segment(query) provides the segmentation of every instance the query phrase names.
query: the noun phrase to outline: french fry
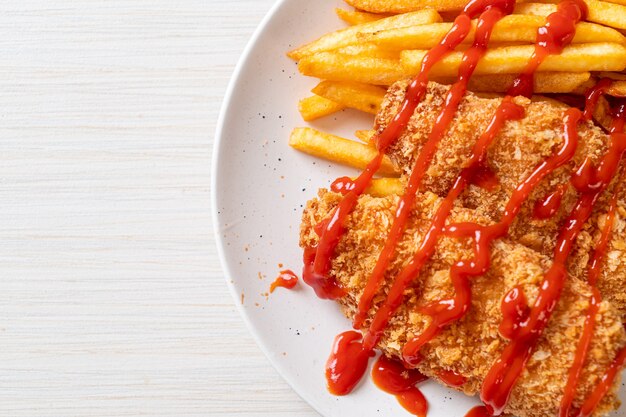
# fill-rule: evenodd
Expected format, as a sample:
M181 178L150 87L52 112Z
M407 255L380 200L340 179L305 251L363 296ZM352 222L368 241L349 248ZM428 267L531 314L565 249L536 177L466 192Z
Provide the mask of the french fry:
M347 82L323 81L314 88L312 92L317 95L349 108L356 109L367 113L376 114L379 112L381 104L386 93L386 90L380 87L364 84Z
M367 23L376 21L389 16L385 14L377 14L359 11L350 11L340 8L336 8L335 10L338 17L345 22L350 25L355 25Z
M620 81L614 81L607 91L607 94L616 97L626 97L626 81L622 80L618 80Z
M376 58L393 59L399 59L400 53L399 51L387 50L383 49L372 43L361 43L359 44L351 45L336 49L332 52L347 55L366 57Z
M358 9L373 13L404 13L423 9L427 8L434 9L438 11L451 11L460 10L464 8L467 2L466 0L344 0L350 5Z
M566 71L575 72L598 71L622 71L626 66L626 47L620 44L612 43L597 43L593 44L585 44L571 45L565 48L561 54L548 56L539 67L537 71ZM518 74L525 68L533 53L535 46L529 45L496 48L490 49L479 62L474 74ZM462 57L462 52L454 52L445 57L432 68L430 75L437 77L456 77ZM410 50L401 52L401 62L406 72L410 74L416 74L419 70L423 58L427 51L421 50Z
M626 29L626 6L612 2L593 0L585 0L588 10L587 21L594 22L618 29ZM515 13L522 14L529 14L546 16L556 10L556 4L557 0L546 0L545 4L543 3L528 3L516 4Z
M590 80L590 72L573 73L565 72L541 72L535 74L534 81L534 92L538 94L553 93L569 93L576 92ZM512 74L491 74L489 75L476 75L471 78L468 87L470 91L490 93L507 93L517 75ZM448 78L436 78L433 80L445 84L451 84L457 81L457 77L450 77Z
M515 6L514 13L520 15L547 16L557 10L556 4L540 3L517 3Z
M593 22L620 29L626 29L626 6L618 4L594 0L585 0L588 7L588 13L587 20Z
M359 82L360 83L387 86L410 75L404 69L399 60L353 56L329 52L323 52L303 58L298 65L299 71L304 75L310 76L333 81Z
M364 42L371 42L386 50L429 49L435 46L448 32L452 28L452 23L435 23L431 24L390 29L373 33L359 33L358 37ZM507 42L526 43L535 43L538 28L546 24L546 19L542 16L520 15L509 15L497 22L492 32L490 42L495 43ZM576 31L572 43L583 43L606 42L626 43L626 38L617 30L593 23L583 22L576 25ZM474 20L472 30L463 43L473 42L476 24Z
M431 9L427 9L409 13L402 14L385 18L372 22L353 26L334 32L325 35L317 40L289 52L287 55L294 60L298 60L316 53L337 49L342 47L359 43L356 33L363 32L374 32L391 28L440 22L441 18L437 12Z
M373 139L376 132L373 130L357 130L355 133L356 138L369 145L374 146Z
M371 184L365 192L375 197L385 197L391 195L401 195L404 191L404 185L399 178L381 178L377 179L374 179Z
M303 120L310 121L326 116L339 111L345 108L344 106L340 104L319 96L315 95L300 100L298 107Z
M294 148L310 155L362 169L377 155L377 151L370 146L333 135L321 132L311 128L297 128L292 131L289 141L289 145ZM398 172L386 156L379 171L380 175L393 176L397 176Z

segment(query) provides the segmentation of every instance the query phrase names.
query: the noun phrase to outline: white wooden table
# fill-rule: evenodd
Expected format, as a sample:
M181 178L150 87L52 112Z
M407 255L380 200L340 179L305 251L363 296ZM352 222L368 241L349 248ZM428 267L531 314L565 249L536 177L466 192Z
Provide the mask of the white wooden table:
M232 69L249 36L274 0L3 0L0 5L0 416L264 416L317 416L276 374L248 334L228 294L216 253L210 216L210 157L217 114Z

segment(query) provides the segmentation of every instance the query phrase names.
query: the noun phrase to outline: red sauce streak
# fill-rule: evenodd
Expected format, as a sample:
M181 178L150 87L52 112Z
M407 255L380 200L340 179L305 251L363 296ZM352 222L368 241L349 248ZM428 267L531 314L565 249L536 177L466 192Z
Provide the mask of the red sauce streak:
M548 322L561 294L567 274L566 262L576 239L588 219L599 196L606 188L618 169L619 162L626 147L626 135L612 132L608 151L599 164L585 176L585 184L578 184L581 195L561 230L557 242L552 266L544 276L539 295L529 314L528 319L523 322L517 334L506 347L485 378L481 392L481 399L495 415L501 414L508 400L510 393Z
M326 365L326 375L328 390L333 394L339 396L346 395L351 392L361 379L367 368L369 358L373 356L373 352L363 349L361 342L362 336L359 332L353 331L347 331L337 336L335 340L331 354Z
M600 402L612 387L616 377L626 362L626 348L623 348L618 354L615 360L601 379L599 384L596 387L590 396L586 399L578 413L578 417L590 417Z
M481 10L485 9L478 20L474 43L464 54L459 71L458 81L452 85L445 99L445 104L437 118L426 142L413 166L404 195L400 199L393 224L382 251L360 299L357 313L354 320L354 328L361 328L371 306L373 298L378 292L388 266L404 230L422 180L436 150L440 140L445 134L455 114L459 104L466 92L469 80L478 62L487 50L487 46L493 27L504 15L512 12L514 5L513 1L494 2L491 4L484 0L475 0L467 5L464 12L457 19L468 19ZM372 349L375 345L376 334L386 327L386 318L381 330L373 325L365 339L366 347Z
M499 327L499 333L505 338L509 340L515 338L522 324L528 317L530 310L526 297L521 287L516 286L508 292L503 299L501 305L501 310L503 315L503 319Z
M322 299L337 299L342 297L345 295L345 291L339 286L335 280L328 279L324 276L314 273L313 269L317 251L316 247L311 247L304 250L303 259L304 264L302 277L304 282L308 285L313 288L317 296Z
M477 406L470 410L465 416L466 417L492 417L488 410L485 406Z
M443 382L447 385L453 387L457 388L463 386L467 381L466 377L451 370L441 370L437 372L437 377Z
M425 417L428 409L427 401L421 392L415 385L427 379L426 377L416 370L409 370L404 367L400 361L393 360L381 355L374 365L372 372L372 378L375 384L382 390L390 394L395 395L400 404L409 412L416 416Z
M557 187L557 189L549 194L541 200L537 201L535 205L533 214L535 218L540 219L546 219L550 218L556 214L561 205L562 199L567 189L567 184L562 184Z
M597 243L592 259L589 264L587 281L591 287L592 294L589 301L590 305L587 311L582 333L578 343L573 363L570 368L566 385L560 407L559 413L559 417L569 417L584 364L588 355L589 349L595 328L596 318L602 298L596 284L601 272L601 265L606 256L606 252L609 244L615 217L615 212L617 207L618 195L616 192L612 198L599 241ZM613 124L613 128L619 127L621 123L618 117Z
M585 101L584 120L591 120L594 112L597 106L597 104L601 96L603 96L612 84L612 79L604 78L599 81L592 87L587 90L585 94Z
M539 182L553 171L570 160L574 154L578 143L578 137L576 127L581 115L580 111L572 108L567 110L565 117L565 140L561 148L555 154L538 165L535 169L514 191L505 208L504 215L500 222L489 226L481 226L475 223L460 223L447 226L443 231L449 236L460 238L473 238L475 243L474 252L474 258L470 260L462 260L453 265L450 271L450 275L456 293L453 298L439 301L426 306L422 311L432 316L432 321L428 328L419 336L406 344L403 349L404 362L411 366L415 366L420 361L419 350L429 341L439 333L440 329L452 321L460 319L469 309L471 298L471 291L468 277L483 275L488 271L490 264L490 245L492 241L506 235L510 226L519 212L523 204Z
M422 62L419 74L413 80L407 89L405 99L395 117L375 139L378 150L377 156L369 162L365 169L355 180L351 181L350 190L344 196L324 224L311 266L303 271L303 278L306 283L310 283L319 297L325 299L337 299L343 295L343 291L338 291L339 286L333 278L328 276L331 265L331 258L339 241L345 230L344 224L347 217L353 210L360 196L367 188L371 182L373 177L380 167L387 149L401 134L427 90L428 75L432 67L446 55L454 50L467 36L471 28L471 19L474 15L464 13L456 18L452 27L440 43L427 52ZM431 155L436 148L436 142L425 146L425 150L430 149ZM475 0L467 6L477 3L488 5L487 0ZM331 287L331 291L325 290Z
M281 287L288 289L293 289L298 282L298 277L293 271L289 270L283 270L273 283L271 284L270 289L270 293L273 293L276 288Z
M349 192L355 189L355 185L354 181L348 177L340 177L333 182L330 187L333 192L338 193L345 195Z
M588 8L583 0L562 0L558 5L557 11L547 16L545 25L537 30L537 39L534 52L527 66L514 83L511 95L522 95L530 98L533 94L534 80L534 73L546 57L553 54L560 54L565 47L570 44L575 34L575 25L586 17L588 13Z
M501 184L496 174L488 166L482 165L478 165L474 170L473 175L470 181L471 183L488 191L494 191Z

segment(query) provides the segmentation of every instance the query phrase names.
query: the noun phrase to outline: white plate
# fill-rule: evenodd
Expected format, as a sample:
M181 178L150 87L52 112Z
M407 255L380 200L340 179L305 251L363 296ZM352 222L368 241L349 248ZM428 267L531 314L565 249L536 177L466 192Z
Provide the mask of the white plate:
M285 52L328 31L342 27L333 9L345 5L338 0L311 1L301 0L283 0L276 4L255 33L236 70L226 95L217 131L213 167L213 210L219 251L231 291L242 314L258 343L277 370L308 403L325 417L409 416L392 397L378 390L367 377L350 396L338 398L329 394L325 388L324 367L334 336L351 327L333 302L318 300L311 289L303 285L290 292L280 288L268 298L265 294L279 270L279 263L299 273L302 267L301 252L298 246L298 233L302 207L308 199L314 197L318 188L328 186L331 179L356 172L296 152L286 145L291 128L304 125L297 111L297 100L308 95L315 82L298 74L296 64L285 56ZM478 401L428 381L421 387L430 404L429 417L463 416ZM371 128L373 118L345 111L313 125L320 129L349 137L357 129ZM626 416L625 410L614 415Z

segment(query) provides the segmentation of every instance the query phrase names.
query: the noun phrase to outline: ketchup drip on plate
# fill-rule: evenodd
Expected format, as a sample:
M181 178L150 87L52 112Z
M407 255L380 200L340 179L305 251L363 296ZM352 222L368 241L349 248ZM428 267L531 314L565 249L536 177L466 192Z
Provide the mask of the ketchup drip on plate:
M273 283L271 284L270 289L270 293L273 293L276 288L281 287L288 289L293 289L298 282L298 277L293 271L289 270L283 270Z
M492 416L489 412L485 406L478 406L473 408L464 416L467 417L492 417Z
M424 375L415 370L409 370L404 367L402 363L388 358L383 355L375 362L372 372L372 378L375 384L382 390L390 394L395 395L400 404L413 415L421 417L425 417L428 409L427 401L421 392L415 385L427 379Z

